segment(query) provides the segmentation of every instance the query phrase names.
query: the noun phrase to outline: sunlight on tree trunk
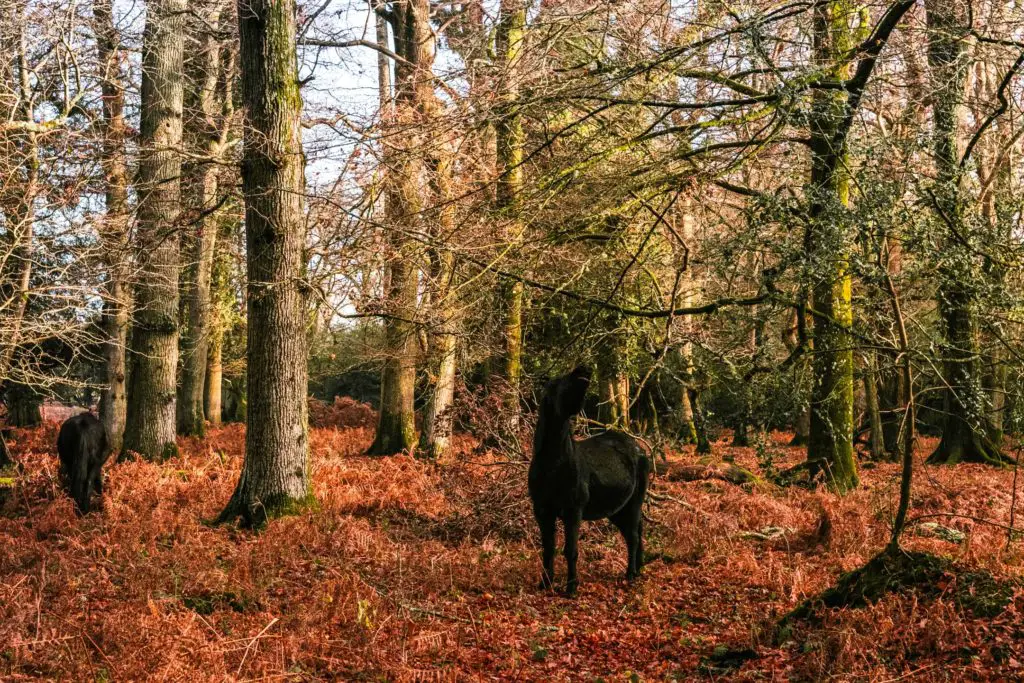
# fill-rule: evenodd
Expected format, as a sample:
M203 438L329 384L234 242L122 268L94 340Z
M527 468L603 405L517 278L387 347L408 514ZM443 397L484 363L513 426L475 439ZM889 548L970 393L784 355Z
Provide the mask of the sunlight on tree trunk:
M240 517L246 525L261 526L270 518L292 513L314 502L310 488L307 401L307 381L306 296L304 292L306 227L304 215L305 161L301 141L301 112L296 45L295 5L293 0L249 0L239 12L241 91L245 114L244 151L242 177L245 212L248 289L247 293L248 329L247 343L248 395L245 461L236 490L218 521L224 522Z
M843 493L857 486L858 477L853 445L853 356L849 331L852 324L852 289L846 233L846 210L849 200L846 142L836 149L837 128L845 112L847 95L840 91L822 90L815 93L811 122L811 177L807 190L810 197L811 224L807 232L807 249L816 281L812 289L814 344L810 429L807 456L811 477L822 475L832 489ZM848 24L855 7L847 0L833 0L814 7L814 59L824 68L833 68L838 78L849 77L849 68L832 66L846 56L853 43Z
M183 94L184 0L158 0L148 3L143 52L138 190L139 198L137 236L140 275L135 285L133 328L131 336L131 358L124 449L139 454L148 459L164 459L176 454L175 429L177 364L178 360L179 244L176 234L181 199L180 190Z
M114 454L120 452L123 439L127 409L126 383L127 379L126 352L128 337L130 303L127 283L129 259L128 243L129 221L128 190L128 175L125 145L127 130L124 118L125 90L121 72L126 56L121 44L121 39L113 18L111 0L96 0L93 5L98 60L103 70L101 85L103 100L103 140L102 161L105 179L105 212L101 232L108 267L103 319L104 331L106 338L103 386L99 406L99 412Z

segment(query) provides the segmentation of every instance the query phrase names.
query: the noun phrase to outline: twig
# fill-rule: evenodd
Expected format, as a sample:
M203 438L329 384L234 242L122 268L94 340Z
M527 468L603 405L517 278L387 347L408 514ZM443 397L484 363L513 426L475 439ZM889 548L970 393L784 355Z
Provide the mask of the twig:
M280 620L275 617L254 637L249 642L246 648L239 666L236 672L236 679L240 677L243 668L251 649L262 636L275 624Z

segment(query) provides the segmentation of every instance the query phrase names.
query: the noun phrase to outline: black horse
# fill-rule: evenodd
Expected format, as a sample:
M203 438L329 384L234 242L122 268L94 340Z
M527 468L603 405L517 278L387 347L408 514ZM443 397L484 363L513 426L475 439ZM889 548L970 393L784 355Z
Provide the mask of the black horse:
M105 428L97 417L87 412L70 418L63 423L60 429L57 442L57 447L65 482L79 514L87 514L90 509L90 498L93 491L102 496L102 467L111 453Z
M627 545L628 555L626 578L633 581L639 574L643 560L643 507L651 464L635 439L621 432L608 431L577 443L572 437L572 419L581 411L590 381L590 369L579 367L571 373L547 384L540 406L528 482L536 519L540 528L543 550L542 588L549 589L553 583L556 519L562 519L565 532L564 552L568 567L566 594L573 597L578 587L577 566L579 528L581 520L609 519L621 532Z

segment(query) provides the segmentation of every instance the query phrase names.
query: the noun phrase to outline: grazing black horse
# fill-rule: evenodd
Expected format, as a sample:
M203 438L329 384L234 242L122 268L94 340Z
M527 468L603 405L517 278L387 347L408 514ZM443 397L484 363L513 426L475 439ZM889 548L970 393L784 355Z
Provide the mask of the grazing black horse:
M101 468L111 453L105 428L97 417L87 412L70 418L63 423L60 429L57 442L57 448L66 485L71 496L75 500L78 514L87 514L90 509L90 498L93 491L102 496L102 477Z
M580 366L570 374L549 382L540 405L528 482L535 516L540 528L543 548L542 588L549 589L553 583L556 519L562 519L565 532L564 552L568 567L566 594L573 597L578 587L577 566L579 528L581 520L609 519L622 533L627 545L628 555L626 578L633 581L639 574L643 560L643 524L642 511L650 468L649 460L633 438L621 432L609 431L579 442L572 438L572 419L581 411L590 381L590 370Z

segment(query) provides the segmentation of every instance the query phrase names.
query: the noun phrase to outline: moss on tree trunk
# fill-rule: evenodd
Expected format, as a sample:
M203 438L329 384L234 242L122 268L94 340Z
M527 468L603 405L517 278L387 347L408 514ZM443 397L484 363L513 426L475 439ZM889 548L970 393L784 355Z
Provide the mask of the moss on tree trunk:
M811 291L814 336L813 377L807 457L811 477L821 476L834 491L845 492L857 486L858 477L853 445L853 425L854 376L850 329L852 325L852 288L846 231L850 181L847 176L845 136L840 139L838 128L844 117L848 95L840 91L822 90L816 92L811 118L811 175L808 190L811 206L811 222L806 235L806 248L814 281ZM838 78L848 77L849 69L842 60L852 45L849 24L854 8L848 0L834 0L814 6L814 59L821 67L831 69Z

